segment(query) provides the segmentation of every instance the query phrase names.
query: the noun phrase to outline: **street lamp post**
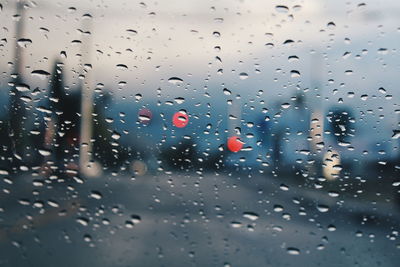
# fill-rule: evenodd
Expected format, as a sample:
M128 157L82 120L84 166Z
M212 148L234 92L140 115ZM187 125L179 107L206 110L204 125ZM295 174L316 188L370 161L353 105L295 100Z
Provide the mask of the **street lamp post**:
M79 165L80 173L84 176L90 176L90 169L92 162L92 123L93 101L93 94L92 85L93 81L91 72L90 67L86 68L84 66L92 66L88 63L91 62L91 50L90 52L92 33L91 34L92 23L91 18L84 18L83 25L84 30L90 33L84 35L82 45L82 70L84 77L81 90L82 90L81 104L80 145L80 150Z

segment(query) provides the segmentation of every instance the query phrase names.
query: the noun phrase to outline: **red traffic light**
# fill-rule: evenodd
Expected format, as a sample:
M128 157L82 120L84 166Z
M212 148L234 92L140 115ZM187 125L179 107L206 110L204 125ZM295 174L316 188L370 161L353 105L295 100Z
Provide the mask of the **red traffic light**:
M189 118L187 114L183 111L178 111L180 112L176 112L173 117L173 123L175 127L181 128L185 127L188 123L189 122Z
M233 136L229 138L227 142L228 149L232 152L237 152L241 150L243 146L244 143L240 140L238 136Z

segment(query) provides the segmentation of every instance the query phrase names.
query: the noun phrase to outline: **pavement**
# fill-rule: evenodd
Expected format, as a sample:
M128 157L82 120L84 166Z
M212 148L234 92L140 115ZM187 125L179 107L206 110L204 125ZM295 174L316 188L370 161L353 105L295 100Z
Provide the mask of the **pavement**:
M1 181L0 204L0 266L225 266L399 266L400 258L400 212L397 206L389 201L373 201L359 197L349 198L337 193L296 184L290 179L268 175L247 175L243 173L209 173L205 174L174 172L170 174L147 175L134 178L129 175L105 174L100 177L85 180L82 184L72 180L62 183L47 183L40 177L25 175Z

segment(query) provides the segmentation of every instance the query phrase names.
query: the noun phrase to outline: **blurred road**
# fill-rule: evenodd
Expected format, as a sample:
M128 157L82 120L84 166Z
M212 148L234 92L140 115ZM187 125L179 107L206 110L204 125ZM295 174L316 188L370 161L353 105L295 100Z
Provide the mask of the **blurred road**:
M203 175L178 173L169 175L136 177L107 175L89 180L82 184L71 181L66 183L40 184L40 179L26 175L17 178L13 181L2 181L3 190L0 194L0 266L319 266L397 266L400 259L400 245L398 234L400 227L400 214L392 204L345 198L332 192L297 186L281 178L264 176L248 177L240 173L235 176L208 174Z

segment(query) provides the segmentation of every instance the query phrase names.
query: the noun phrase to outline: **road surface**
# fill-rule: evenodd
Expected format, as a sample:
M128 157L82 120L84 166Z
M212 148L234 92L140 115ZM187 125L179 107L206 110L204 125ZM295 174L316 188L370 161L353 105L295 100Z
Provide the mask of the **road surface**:
M302 187L278 177L261 175L251 177L239 173L231 175L184 173L174 173L169 175L148 175L134 178L129 175L106 174L101 177L90 179L81 184L71 181L64 183L43 183L40 177L20 176L11 181L2 181L2 191L0 195L0 266L231 266L400 266L400 245L398 233L400 229L400 214L390 202L374 202L363 199L344 198L339 194L309 187Z

